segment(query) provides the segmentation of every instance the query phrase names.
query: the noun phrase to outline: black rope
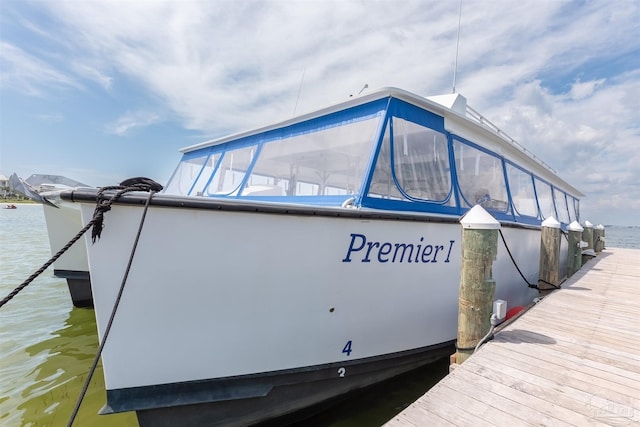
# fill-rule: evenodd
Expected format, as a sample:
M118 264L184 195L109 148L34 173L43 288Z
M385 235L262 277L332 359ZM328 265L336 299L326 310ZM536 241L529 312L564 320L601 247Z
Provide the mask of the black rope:
M520 269L511 253L501 229L498 229L499 232L504 245L511 260L516 269L529 288L532 288L540 290L544 290L545 289L540 289L538 285L530 283L524 275ZM539 281L549 285L556 289L560 289L560 287L548 282L543 280L539 280Z
M549 282L542 279L539 279L538 281L545 284L550 286L555 289L561 289L560 287L554 284ZM549 290L547 289L540 289L539 286L537 286L533 285L540 290Z
M78 413L79 409L88 389L90 382L95 371L112 326L115 316L117 310L123 294L124 289L130 270L141 233L151 199L156 190L151 190L145 204L141 219L128 262L114 305L101 342L78 399L68 422L67 427L71 427ZM109 209L104 210L99 202L95 212L100 211L100 216L110 209L110 204L108 205ZM113 196L110 200L113 201L123 194ZM98 239L100 233L98 231Z
M94 226L92 230L92 242L95 243L100 237L103 227L104 217L104 213L108 212L111 208L111 205L123 195L128 192L137 191L150 191L153 193L156 191L150 190L149 186L142 184L135 184L126 187L118 186L102 187L98 192L96 199L96 207L93 216ZM119 190L107 199L104 195L105 191Z
M104 213L110 210L113 203L125 193L135 191L150 191L155 192L157 187L152 186L145 182L141 183L137 183L124 187L122 185L105 187L100 188L97 195L97 205L92 219L62 248L44 264L24 281L0 301L0 309L31 283L62 255L92 227L92 241L95 242L99 238L103 228L103 219ZM107 199L104 196L105 191L118 190L111 198Z
M75 243L87 230L93 226L94 220L92 219L86 226L81 229L79 233L75 236L62 248L48 261L39 269L32 274L21 284L12 291L4 298L0 302L0 307L4 306L8 302L40 275Z

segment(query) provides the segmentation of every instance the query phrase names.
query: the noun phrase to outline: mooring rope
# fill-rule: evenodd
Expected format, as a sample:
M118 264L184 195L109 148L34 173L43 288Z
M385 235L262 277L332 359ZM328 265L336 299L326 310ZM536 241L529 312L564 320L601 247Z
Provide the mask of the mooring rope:
M0 309L31 283L62 255L93 226L92 241L95 242L99 238L103 228L103 219L104 213L110 210L113 203L124 194L133 191L149 191L153 193L162 189L161 185L145 178L134 178L122 182L119 186L102 187L98 191L96 199L97 205L92 219L62 248L38 269L0 301ZM107 199L103 197L104 193L110 190L118 190L113 196Z
M78 413L79 409L88 389L91 380L96 369L102 352L106 343L120 302L123 294L124 289L130 270L143 227L150 202L152 197L155 193L155 190L151 190L145 204L137 232L130 255L115 302L110 315L103 337L84 384L73 411L68 422L67 427L71 427Z
M498 229L499 233L509 256L513 264L523 280L524 280L528 287L540 290L547 290L545 289L540 289L539 285L533 284L529 282L520 269L511 253L501 229ZM539 281L552 287L555 289L560 289L560 287L554 284L541 279Z
M86 226L81 229L79 233L75 236L61 249L49 260L41 267L31 275L21 284L0 301L0 307L4 306L7 303L34 280L73 245L88 229L92 227L95 221L92 219Z

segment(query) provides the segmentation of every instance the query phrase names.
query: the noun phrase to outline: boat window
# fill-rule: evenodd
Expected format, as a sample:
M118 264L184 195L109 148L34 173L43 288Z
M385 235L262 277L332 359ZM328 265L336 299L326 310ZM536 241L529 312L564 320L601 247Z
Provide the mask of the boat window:
M286 179L274 176L264 175L257 173L252 173L249 178L244 189L242 191L242 195L261 196L285 196L289 183L288 179Z
M204 164L199 176L193 187L190 192L191 195L195 195L199 196L203 195L204 189L210 179L217 162L220 156L218 153L218 155L212 154L207 160Z
M463 201L469 207L479 204L487 209L503 212L507 212L509 208L502 161L499 157L475 148L455 139L453 144L459 187Z
M413 198L437 201L444 201L448 196L451 188L447 139L444 134L409 121L395 117L393 117L393 155L394 173L401 189L409 196Z
M567 206L566 198L565 197L565 193L555 188L553 190L555 205L558 216L557 221L567 224L569 223L569 214Z
M242 195L279 195L300 196L337 195L353 194L359 191L380 120L380 116L374 116L365 120L347 121L338 126L319 128L315 131L298 134L284 139L264 143L247 182L247 187L243 189Z
M557 220L555 211L553 198L552 189L550 185L536 178L534 179L538 202L543 219L546 219L550 217L554 217Z
M534 217L538 217L538 210L534 188L532 175L511 164L507 163L506 168L508 181L514 209L517 215L524 215Z
M576 205L577 207L578 201L574 198L572 197L567 195L567 199L568 207L569 211L570 221L578 221L579 219L577 212Z
M196 179L200 176L205 175L207 179L211 173L206 173L200 174L204 167L205 169L214 164L212 159L207 155L196 157L184 160L181 161L164 191L166 193L184 195L188 195Z
M245 177L247 169L250 165L256 150L256 146L250 146L224 152L219 165L211 181L205 190L206 195L227 195L236 194Z
M377 159L368 193L368 197L391 199L399 200L406 199L400 192L396 186L392 172L391 163L391 155L390 128L387 126Z

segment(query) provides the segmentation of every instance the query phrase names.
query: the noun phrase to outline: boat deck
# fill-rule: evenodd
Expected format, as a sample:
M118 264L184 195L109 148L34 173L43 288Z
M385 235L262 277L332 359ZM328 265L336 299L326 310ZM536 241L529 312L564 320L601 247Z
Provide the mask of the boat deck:
M640 425L640 250L614 248L605 250L564 283L561 290L555 291L495 335L494 339L480 348L476 353L415 402L387 423L387 427L412 426L481 426L530 425L563 426L608 425L623 426Z

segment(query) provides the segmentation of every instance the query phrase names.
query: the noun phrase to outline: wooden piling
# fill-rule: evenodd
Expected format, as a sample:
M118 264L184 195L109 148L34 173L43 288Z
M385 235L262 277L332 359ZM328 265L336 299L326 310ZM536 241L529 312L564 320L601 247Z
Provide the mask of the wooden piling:
M540 250L539 277L538 282L539 290L551 290L559 287L560 283L559 271L560 247L560 228L561 224L553 217L548 217L542 224Z
M496 220L480 206L476 204L460 221L463 228L462 237L462 254L458 325L457 346L454 363L461 364L472 354L477 344L486 334L490 328L490 320L495 292L495 282L492 278L492 266L497 254L498 231L501 224Z
M604 226L601 224L598 225L593 227L594 239L594 250L597 254L601 252L604 248Z
M568 262L567 271L568 277L570 277L581 268L582 262L582 249L580 245L583 228L576 220L568 226L568 255L567 264Z
M585 221L584 224L584 228L582 234L582 240L586 242L588 246L584 249L586 250L590 249L594 249L593 230L593 225L589 221Z
M582 255L582 264L584 265L587 261L595 256L594 247L593 228L593 224L586 220L583 225L584 229L582 233L582 241L586 242L587 246L583 248Z

